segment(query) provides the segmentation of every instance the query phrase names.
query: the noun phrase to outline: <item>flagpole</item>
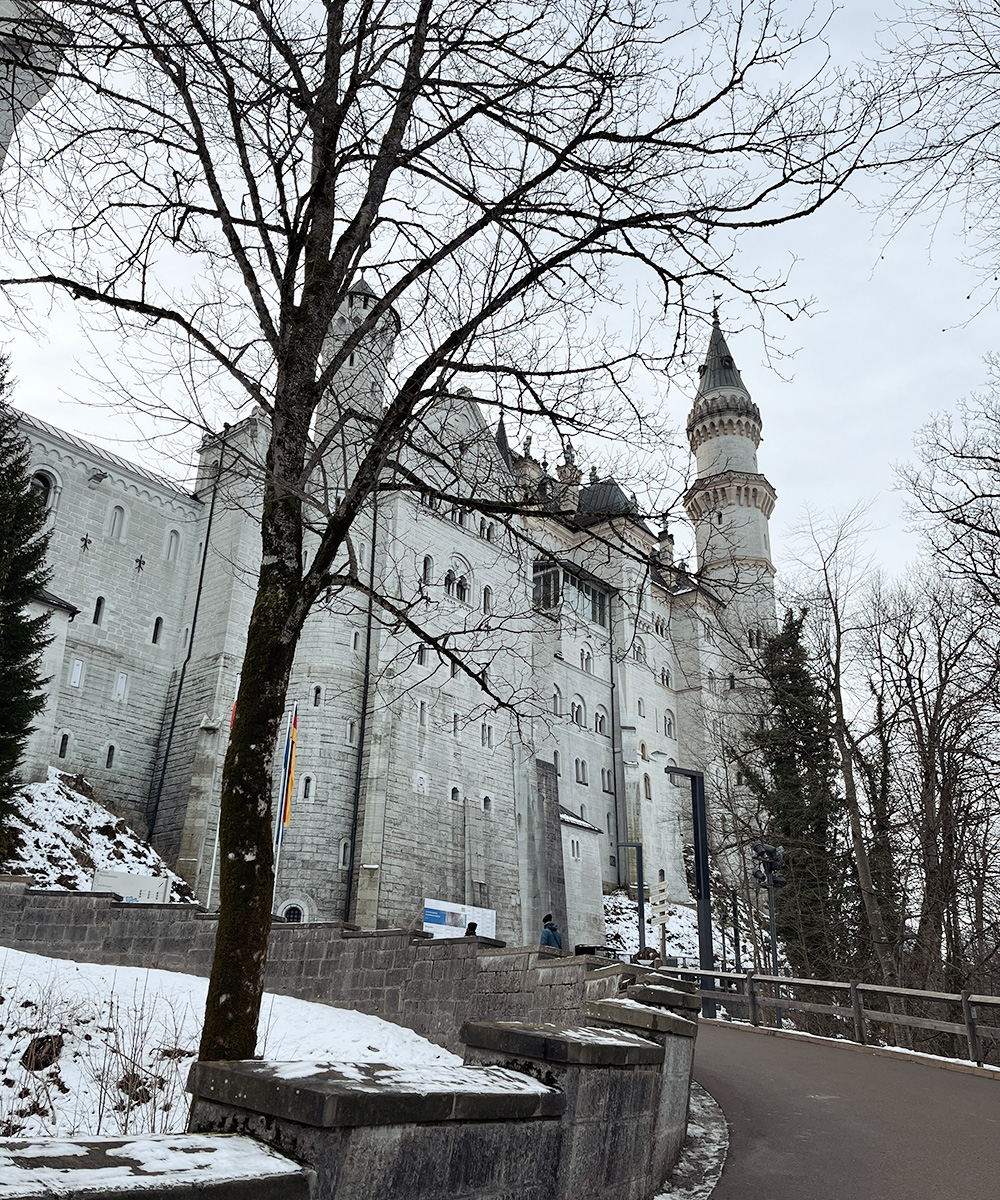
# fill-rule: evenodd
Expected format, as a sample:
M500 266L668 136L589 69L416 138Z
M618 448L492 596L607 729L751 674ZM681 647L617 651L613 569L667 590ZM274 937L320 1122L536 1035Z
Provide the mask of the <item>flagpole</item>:
M294 781L295 747L297 728L297 701L292 708L286 729L286 738L282 780L281 803L279 811L275 840L276 846L272 887L276 889L285 826L290 822L291 793Z

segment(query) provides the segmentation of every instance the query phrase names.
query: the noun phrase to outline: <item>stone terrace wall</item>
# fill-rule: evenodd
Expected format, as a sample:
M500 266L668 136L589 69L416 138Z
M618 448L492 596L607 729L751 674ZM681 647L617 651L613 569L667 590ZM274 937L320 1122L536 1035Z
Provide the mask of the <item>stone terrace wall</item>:
M585 1002L614 994L619 986L614 972L590 973L597 962L542 949L507 948L488 939L434 940L395 930L361 933L339 923L273 926L265 985L270 991L366 1012L402 1024L453 1050L460 1050L459 1030L466 1021L576 1022ZM167 969L205 976L210 972L217 919L193 906L124 904L108 893L77 893L36 890L11 878L0 881L0 945L55 957L126 966Z

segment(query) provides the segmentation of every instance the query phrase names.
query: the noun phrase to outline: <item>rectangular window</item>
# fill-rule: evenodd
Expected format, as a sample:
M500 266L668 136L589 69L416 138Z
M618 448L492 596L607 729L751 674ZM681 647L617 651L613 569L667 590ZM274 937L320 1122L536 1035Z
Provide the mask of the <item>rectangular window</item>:
M494 744L494 730L492 725L486 724L481 725L481 743L483 747L492 748Z
M127 691L128 681L128 673L120 672L117 677L112 700L121 702L125 700Z
M355 721L352 720L347 722L347 743L350 745L355 745L357 738L357 725Z
M84 664L82 660L74 659L72 664L70 676L70 686L77 688L81 686Z
M419 705L418 722L421 728L426 728L427 722L427 706L425 702L421 701Z
M453 715L453 719L452 723L453 727L453 736L457 739L460 735L460 719L459 715L456 711Z

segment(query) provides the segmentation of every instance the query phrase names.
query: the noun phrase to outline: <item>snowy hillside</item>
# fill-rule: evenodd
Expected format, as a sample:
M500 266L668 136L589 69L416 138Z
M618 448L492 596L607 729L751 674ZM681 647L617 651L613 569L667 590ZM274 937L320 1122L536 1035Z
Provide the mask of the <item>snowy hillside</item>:
M173 972L70 962L0 948L0 1136L77 1136L179 1131L184 1128L188 1106L184 1083L199 1042L207 987L205 979ZM411 1031L375 1017L287 997L264 994L257 1053L279 1061L378 1062L414 1068L461 1065L462 1060Z
M157 853L142 840L124 820L108 811L94 796L83 777L70 777L50 769L48 781L25 786L19 798L20 816L12 822L21 832L24 844L17 854L0 865L0 873L32 875L40 888L88 891L95 870L109 870L171 878L171 901L192 903L196 898L187 883L169 869Z
M606 945L631 956L638 951L638 905L623 891L616 891L604 897L606 929ZM691 960L687 965L696 966L699 962L697 916L694 906L675 904L667 908L665 927L665 948L668 956ZM733 941L731 924L727 924L724 931L719 922L719 913L713 910L713 937L716 962L721 969L723 943L725 947L726 970L734 970L732 954ZM744 928L741 938L741 956L744 969L754 964L754 947L747 935L749 917L743 905L742 919ZM660 926L648 924L650 911L647 904L646 943L660 950Z

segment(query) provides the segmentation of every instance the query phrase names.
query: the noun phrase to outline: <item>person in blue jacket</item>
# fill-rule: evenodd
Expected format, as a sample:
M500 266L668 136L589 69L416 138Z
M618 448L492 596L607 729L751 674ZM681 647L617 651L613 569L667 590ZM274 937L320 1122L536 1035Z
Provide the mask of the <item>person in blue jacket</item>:
M543 928L540 939L540 946L562 949L562 936L556 924L553 920L551 912L543 917Z

